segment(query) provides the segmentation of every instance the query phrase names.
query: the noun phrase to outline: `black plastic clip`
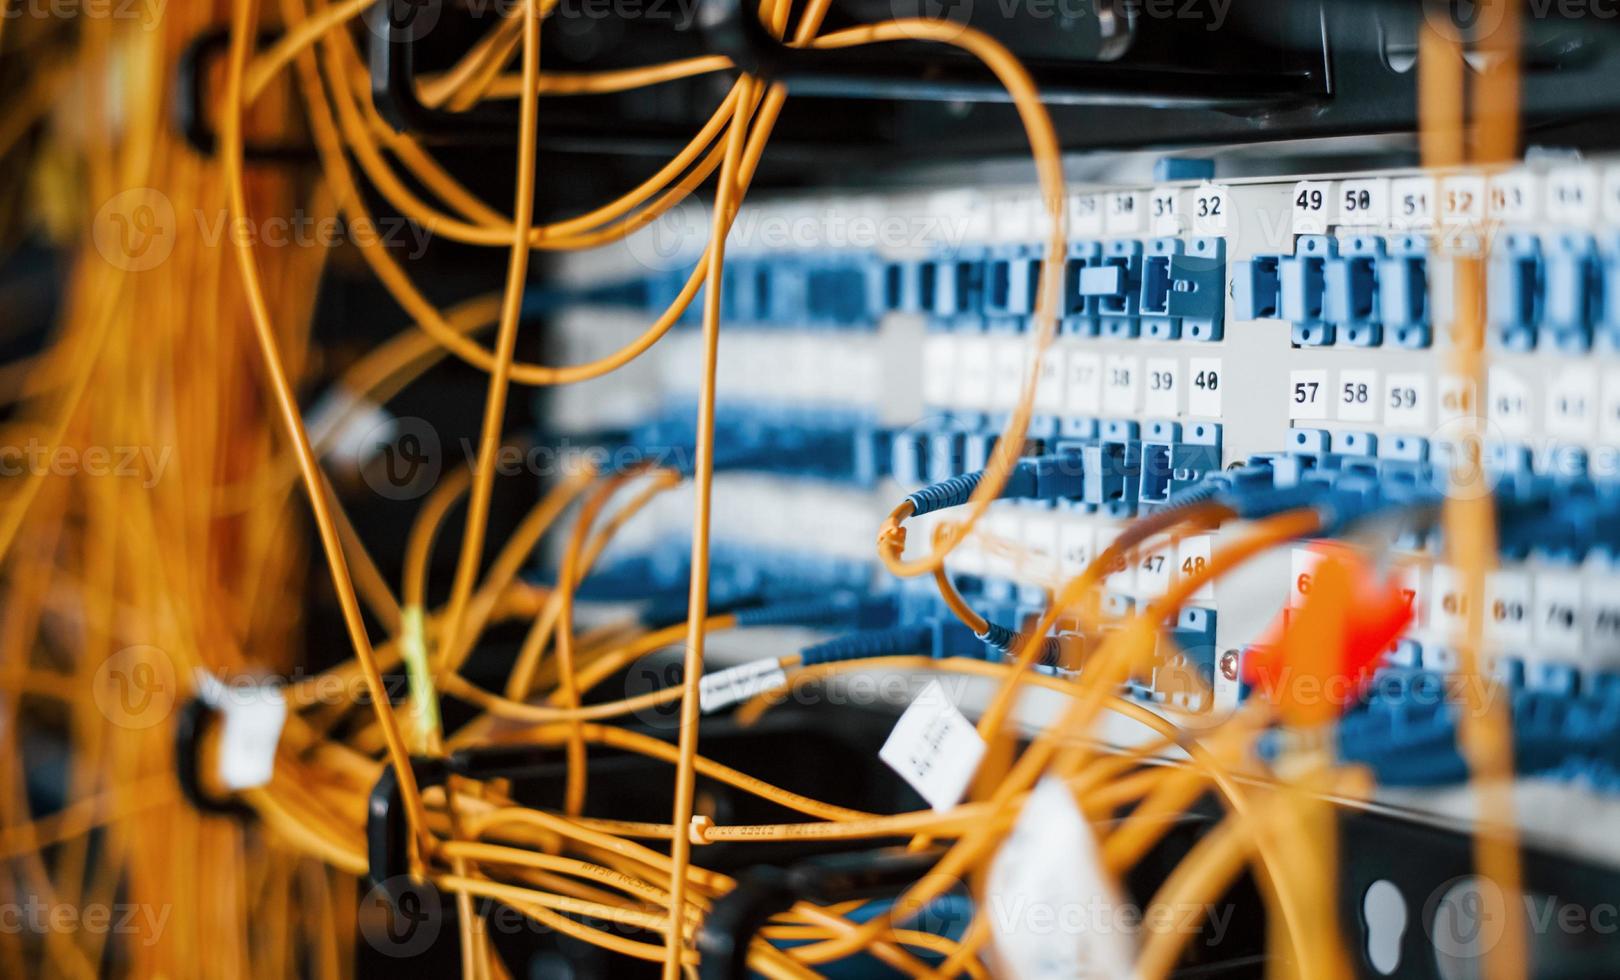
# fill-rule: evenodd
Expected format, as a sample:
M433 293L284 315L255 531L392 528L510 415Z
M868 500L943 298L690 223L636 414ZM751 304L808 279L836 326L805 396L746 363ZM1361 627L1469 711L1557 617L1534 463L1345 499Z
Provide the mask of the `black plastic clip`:
M403 805L396 771L392 763L386 763L368 797L367 828L368 873L373 883L393 901L399 900L405 882L410 881L410 831ZM557 756L527 744L457 751L445 758L413 757L410 764L418 787L440 785L453 775L473 779L521 778L540 771L557 760Z
M194 695L184 703L177 714L175 729L174 757L177 779L183 796L200 812L243 819L254 816L253 809L233 797L215 797L205 792L202 786L200 767L200 748L202 740L218 715L217 710L200 697Z
M204 81L211 65L229 49L230 29L219 27L200 32L182 51L176 67L173 113L176 127L187 143L200 154L213 157L218 151L218 135L208 120ZM274 144L246 142L243 149L244 161L288 164L313 162L318 156L312 146L301 144ZM279 32L265 31L257 36L257 45L262 48L274 43L280 36Z
M752 974L747 965L747 953L754 936L773 917L802 900L829 903L890 895L925 876L938 862L942 850L913 851L893 847L877 851L835 854L812 858L785 869L772 866L759 866L742 875L735 889L716 902L697 936L701 980L744 980Z
M771 35L760 18L758 0L704 0L698 6L698 25L711 52L729 57L738 70L785 84L794 95L817 97L978 102L1008 102L1011 96L989 71L968 58L940 54L918 46L886 45L882 51L793 47ZM1318 64L1297 70L1256 70L1244 72L1170 69L1099 60L1054 61L1025 60L1044 102L1051 104L1259 110L1303 105L1326 97L1324 70Z

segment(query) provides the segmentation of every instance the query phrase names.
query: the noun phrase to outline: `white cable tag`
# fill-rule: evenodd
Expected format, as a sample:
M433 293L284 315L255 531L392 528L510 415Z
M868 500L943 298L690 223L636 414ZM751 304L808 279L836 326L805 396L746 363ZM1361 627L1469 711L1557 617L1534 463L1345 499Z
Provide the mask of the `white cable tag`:
M343 463L364 466L394 439L398 425L396 417L381 405L364 396L357 396L341 385L334 385L310 410L305 423L311 442L328 444L322 457L330 457Z
M1001 846L991 864L985 890L999 974L1018 980L1124 980L1132 976L1134 920L1103 871L1093 831L1075 804L1071 792L1061 781L1047 776L1033 790L1013 830Z
M198 671L198 695L221 715L222 723L218 755L218 778L225 787L234 791L256 788L269 782L273 772L276 751L287 714L285 698L280 688L273 685L226 685L211 674Z
M893 769L937 811L948 811L960 802L986 749L984 741L951 701L938 680L929 683L901 716L879 753L880 759Z
M705 675L699 679L699 702L702 713L711 713L787 684L787 674L777 658L769 658L743 664Z

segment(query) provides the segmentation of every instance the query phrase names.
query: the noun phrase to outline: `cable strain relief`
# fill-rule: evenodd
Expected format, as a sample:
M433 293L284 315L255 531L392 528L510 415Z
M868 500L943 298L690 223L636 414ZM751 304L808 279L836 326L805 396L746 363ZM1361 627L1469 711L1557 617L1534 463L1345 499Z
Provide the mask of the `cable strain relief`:
M859 598L852 593L844 592L830 596L778 602L741 610L735 613L738 627L757 627L810 625L834 622L850 616L859 608Z
M929 650L932 631L926 626L914 625L853 633L804 648L801 652L801 665L806 667L820 664L898 655L915 654Z
M912 504L912 516L918 516L965 504L970 498L982 479L981 471L959 475L916 491L905 498Z

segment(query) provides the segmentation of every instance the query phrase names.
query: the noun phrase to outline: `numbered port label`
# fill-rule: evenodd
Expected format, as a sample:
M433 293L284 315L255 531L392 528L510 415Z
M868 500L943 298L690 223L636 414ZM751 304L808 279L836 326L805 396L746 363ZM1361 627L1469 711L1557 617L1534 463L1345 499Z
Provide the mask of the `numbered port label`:
M1535 221L1539 214L1538 185L1534 175L1524 171L1512 171L1491 176L1487 190L1487 210L1489 218L1495 221L1517 223Z
M1070 354L1068 360L1068 378L1066 400L1071 414L1092 415L1101 411L1101 390L1102 362L1099 355L1076 351Z
M1212 535L1197 535L1183 539L1177 548L1176 555L1178 580L1185 580L1195 575L1203 574L1207 568L1212 554ZM1193 601L1208 604L1215 603L1214 581L1204 582L1192 596Z
M1069 200L1068 217L1069 233L1076 236L1099 235L1105 230L1104 211L1104 200L1102 195L1093 193L1073 195Z
M1292 234L1325 234L1329 227L1331 210L1334 205L1334 184L1327 181L1301 181L1294 185L1292 200Z
M1180 367L1178 360L1168 358L1148 358L1144 365L1144 414L1169 418L1179 415Z
M1446 178L1441 182L1440 193L1441 216L1443 223L1452 225L1481 223L1486 216L1486 181L1482 175L1458 175Z
M1341 370L1337 389L1338 415L1341 420L1368 422L1376 421L1379 410L1379 376L1377 371L1368 369Z
M1303 370L1291 372L1288 396L1289 419L1327 419L1330 393L1327 370Z
M1109 234L1139 234L1147 225L1147 194L1138 191L1108 193L1105 206L1105 227Z
M1148 207L1151 231L1154 236L1168 236L1180 234L1183 230L1180 199L1181 191L1177 188L1158 188L1148 194Z
M1489 393L1487 405L1487 417L1507 435L1525 435L1530 431L1532 424L1532 411L1530 387L1519 374L1499 366L1492 366L1488 375Z
M1598 206L1598 177L1595 171L1586 167L1567 167L1551 171L1546 178L1546 213L1548 220L1560 224L1582 227L1590 225L1600 210Z
M1141 362L1137 357L1125 355L1109 355L1104 362L1103 402L1105 411L1112 413L1128 414L1137 412L1142 387Z
M1393 180L1390 185L1391 201L1390 223L1396 228L1410 230L1432 227L1435 222L1437 191L1436 182L1433 177L1411 177Z
M1382 226L1388 222L1390 209L1390 181L1382 178L1342 181L1338 192L1339 224L1346 226Z
M1558 373L1547 393L1547 428L1553 435L1582 440L1590 439L1595 431L1599 407L1598 381L1595 369L1585 365L1567 367Z
M1429 378L1425 373L1393 373L1387 376L1383 398L1384 408L1384 423L1387 427L1420 430L1425 430L1430 427Z
M1188 414L1195 417L1220 418L1222 414L1222 391L1223 387L1222 362L1220 358L1191 358L1188 363Z
M1228 231L1231 208L1228 188L1222 185L1205 184L1200 186L1193 192L1191 208L1192 233L1200 235L1217 235Z

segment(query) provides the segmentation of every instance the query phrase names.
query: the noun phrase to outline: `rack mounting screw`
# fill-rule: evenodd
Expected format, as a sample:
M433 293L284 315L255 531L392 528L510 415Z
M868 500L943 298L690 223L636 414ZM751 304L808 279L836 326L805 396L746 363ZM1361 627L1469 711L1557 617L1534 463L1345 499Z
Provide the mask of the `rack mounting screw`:
M1236 681L1238 677L1239 651L1235 649L1230 649L1222 653L1219 662L1220 673L1227 681Z

